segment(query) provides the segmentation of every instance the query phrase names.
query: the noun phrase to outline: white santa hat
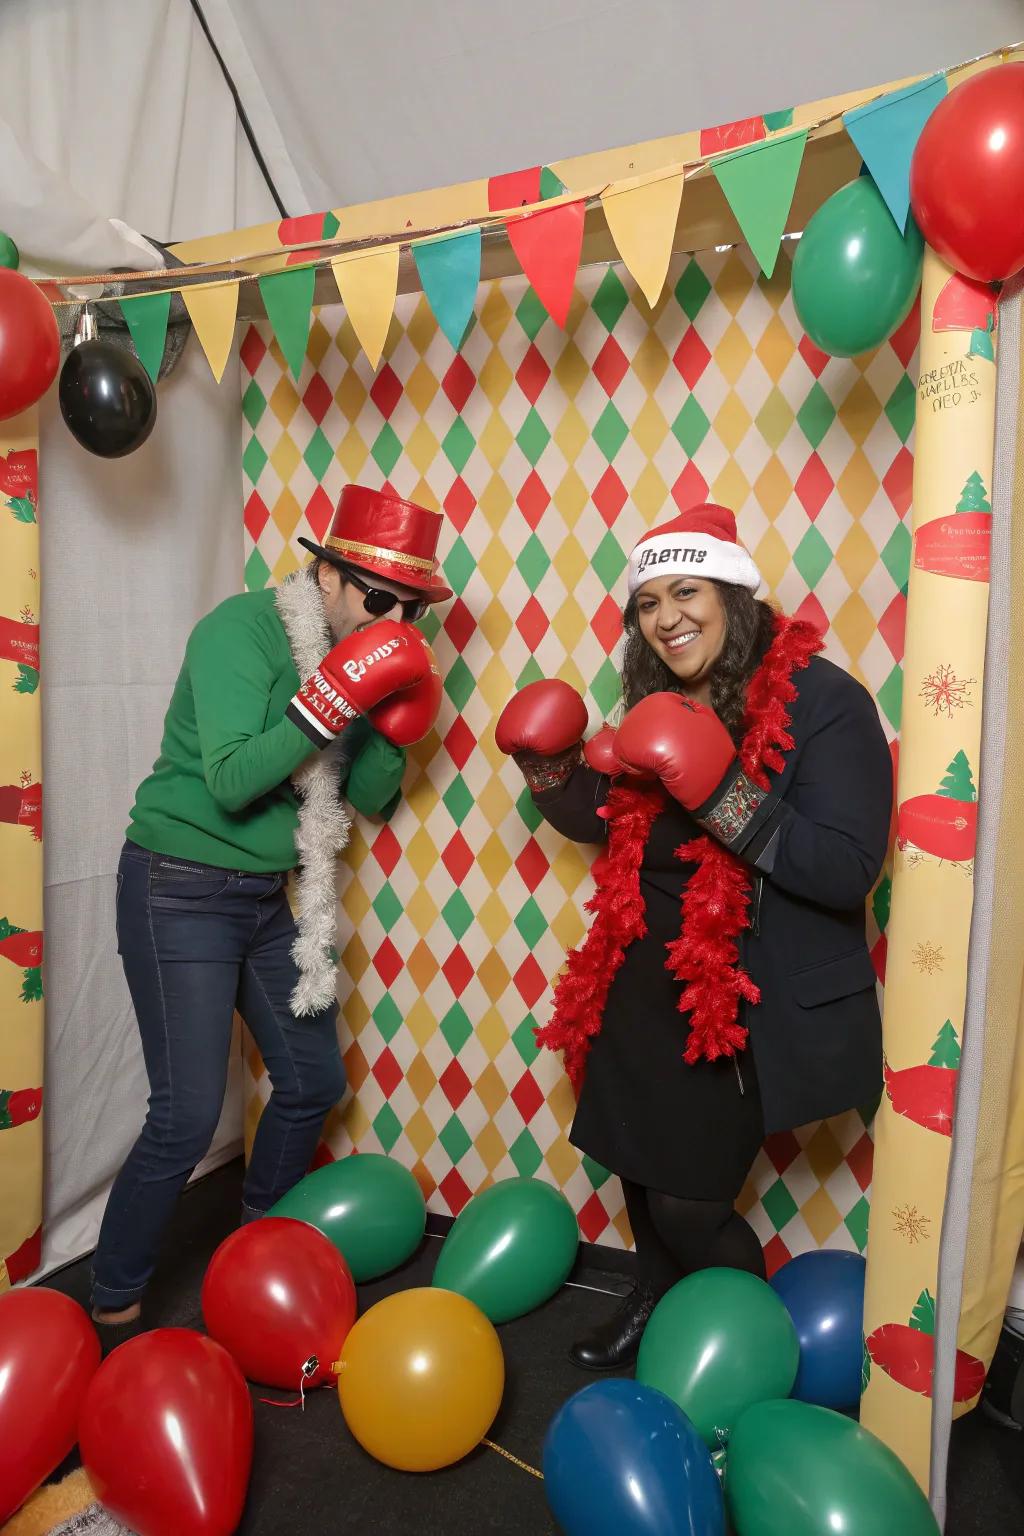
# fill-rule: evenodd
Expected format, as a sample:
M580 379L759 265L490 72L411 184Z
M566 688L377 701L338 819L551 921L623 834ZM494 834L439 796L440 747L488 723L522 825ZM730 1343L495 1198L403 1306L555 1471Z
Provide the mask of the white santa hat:
M684 575L741 586L755 594L762 583L762 577L749 553L738 541L735 514L728 509L714 504L701 504L687 510L671 521L649 531L634 548L628 562L628 592L630 597L646 582L659 577Z

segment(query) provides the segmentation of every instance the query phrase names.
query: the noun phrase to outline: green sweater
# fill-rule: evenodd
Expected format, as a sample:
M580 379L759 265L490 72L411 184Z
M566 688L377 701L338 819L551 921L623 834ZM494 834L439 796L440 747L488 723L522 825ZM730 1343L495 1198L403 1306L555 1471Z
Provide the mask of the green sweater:
M197 624L190 636L165 721L160 757L138 790L126 836L148 850L232 869L262 872L288 871L295 863L298 802L289 777L316 749L284 713L300 682L271 589L229 597ZM393 811L406 756L361 720L348 728L344 737L349 749L339 782L356 809L368 814Z

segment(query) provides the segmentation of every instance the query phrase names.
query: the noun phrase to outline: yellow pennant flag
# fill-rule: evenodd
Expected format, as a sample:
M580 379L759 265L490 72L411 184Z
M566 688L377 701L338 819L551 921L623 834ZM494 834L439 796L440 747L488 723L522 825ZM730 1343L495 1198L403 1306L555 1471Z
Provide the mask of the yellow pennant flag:
M239 286L236 280L220 283L189 286L179 290L217 383L221 381L233 340L237 311Z
M683 174L681 169L671 176L621 189L612 186L601 198L607 223L620 256L652 308L660 297L666 278L682 198Z
M400 246L393 245L354 257L340 257L331 262L340 297L357 338L372 368L377 369L391 322L397 290Z

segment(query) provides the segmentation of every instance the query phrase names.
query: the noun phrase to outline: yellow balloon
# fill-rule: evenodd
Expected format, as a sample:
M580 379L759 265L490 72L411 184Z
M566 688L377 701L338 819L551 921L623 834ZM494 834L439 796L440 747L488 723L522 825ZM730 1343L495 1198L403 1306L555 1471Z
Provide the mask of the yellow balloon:
M432 1471L458 1461L478 1445L498 1413L504 1386L504 1357L495 1328L474 1303L455 1293L431 1287L403 1291L378 1302L350 1329L338 1363L338 1395L346 1424L363 1448L383 1463L404 1471Z

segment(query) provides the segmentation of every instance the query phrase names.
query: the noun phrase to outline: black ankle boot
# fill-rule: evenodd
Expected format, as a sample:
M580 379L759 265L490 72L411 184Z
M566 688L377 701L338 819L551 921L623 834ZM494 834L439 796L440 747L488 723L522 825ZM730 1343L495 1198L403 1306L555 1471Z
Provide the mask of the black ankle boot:
M626 1368L635 1363L644 1328L659 1299L654 1289L644 1282L640 1282L607 1321L598 1325L571 1346L568 1357L574 1365L589 1371L608 1371Z

